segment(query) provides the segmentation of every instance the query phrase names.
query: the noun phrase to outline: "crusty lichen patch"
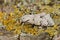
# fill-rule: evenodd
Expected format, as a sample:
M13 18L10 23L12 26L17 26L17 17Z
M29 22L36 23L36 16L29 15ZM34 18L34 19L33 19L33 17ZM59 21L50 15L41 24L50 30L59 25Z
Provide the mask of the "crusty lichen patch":
M2 11L0 11L0 21L2 25L4 26L6 30L10 31L10 32L13 32L14 34L21 34L21 33L25 33L30 35L38 35L44 32L47 32L51 36L57 35L59 31L58 29L60 28L59 26L60 26L59 24L60 24L60 4L56 4L55 2L51 7L48 2L47 3L45 3L45 5L44 4L42 1L41 3L37 3L37 4L34 3L34 4L31 4L29 3L29 5L27 4L27 5L24 5L24 3L22 4L23 1L21 3L18 7L17 5L11 5L12 8L14 9L13 12L11 11L7 13L6 13L6 11L4 11L2 12ZM36 23L36 22L39 22L39 19L38 16L35 15L35 14L40 14L41 12L45 12L46 14L50 14L51 15L51 17L52 18L55 24L53 26L50 26L48 27L48 26L46 26L47 28L45 29L44 28L39 28L39 27L42 27L40 25L35 25L36 26L32 25L33 23L35 24L40 24L40 23ZM37 19L38 18L38 20L35 20L35 23L32 21L32 19L30 21L28 20L29 22L32 22L32 24L24 24L25 23L21 24L21 21L20 21L22 16L24 16L24 15L35 15L36 17L35 19ZM43 20L42 20L42 24L43 24ZM27 16L26 18L28 17L29 20L29 17ZM32 26L34 26L33 29ZM9 7L8 5L7 7ZM30 17L33 18L33 17ZM9 11L7 10L7 11ZM47 17L48 18L48 16ZM45 19L44 20L45 21ZM50 1L49 1L50 2ZM9 8L8 8L9 9ZM24 20L25 21L25 20ZM27 22L28 23L28 22ZM51 24L52 25L52 24Z

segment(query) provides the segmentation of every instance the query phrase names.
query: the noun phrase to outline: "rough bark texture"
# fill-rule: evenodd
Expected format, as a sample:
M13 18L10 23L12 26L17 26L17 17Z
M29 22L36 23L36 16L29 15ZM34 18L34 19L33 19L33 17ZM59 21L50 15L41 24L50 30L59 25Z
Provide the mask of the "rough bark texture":
M17 37L12 37L4 36L0 36L0 40L17 40Z
M20 36L20 40L50 40L50 38L48 34L44 33L40 34L42 35L36 36L30 36L28 35L24 36Z

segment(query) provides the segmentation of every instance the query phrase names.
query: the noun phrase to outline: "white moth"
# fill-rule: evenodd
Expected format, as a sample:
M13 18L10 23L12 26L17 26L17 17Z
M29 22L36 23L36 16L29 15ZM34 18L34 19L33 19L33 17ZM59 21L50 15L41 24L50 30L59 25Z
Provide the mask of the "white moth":
M53 20L50 16L50 14L41 13L39 14L29 15L25 15L21 17L21 22L26 22L37 25L46 26L50 26L54 25L54 21Z

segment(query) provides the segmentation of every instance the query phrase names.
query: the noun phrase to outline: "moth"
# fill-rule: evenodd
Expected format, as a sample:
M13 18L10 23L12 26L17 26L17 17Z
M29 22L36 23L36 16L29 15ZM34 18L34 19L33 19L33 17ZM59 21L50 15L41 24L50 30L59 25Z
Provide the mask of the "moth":
M29 23L33 25L34 23L34 25L47 26L53 26L54 24L54 22L50 15L51 14L41 13L40 14L36 14L26 15L22 16L20 21L24 23Z

